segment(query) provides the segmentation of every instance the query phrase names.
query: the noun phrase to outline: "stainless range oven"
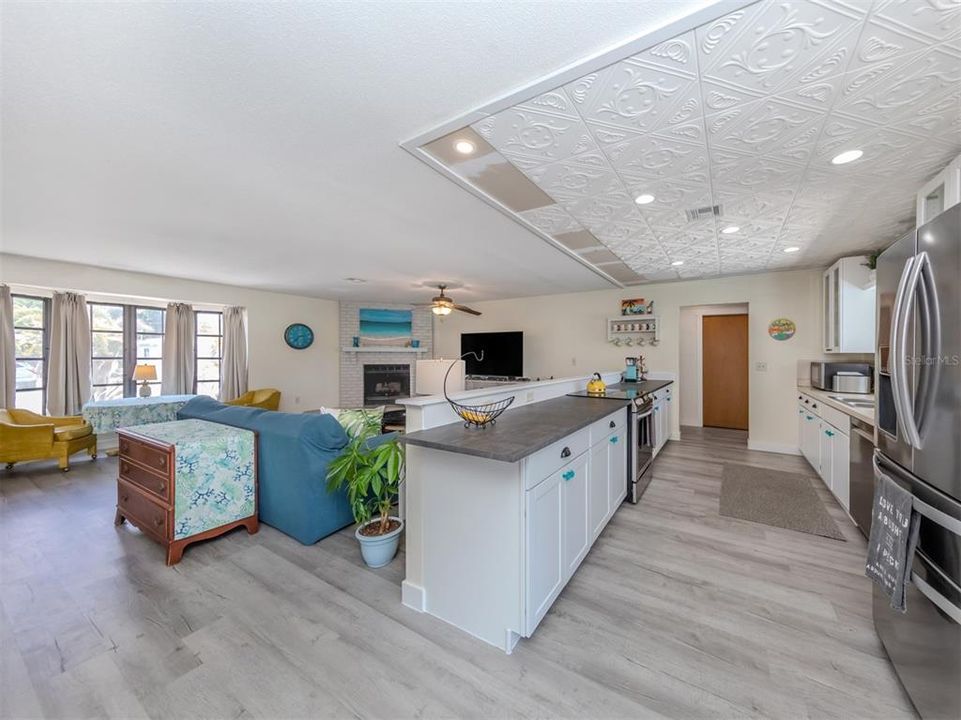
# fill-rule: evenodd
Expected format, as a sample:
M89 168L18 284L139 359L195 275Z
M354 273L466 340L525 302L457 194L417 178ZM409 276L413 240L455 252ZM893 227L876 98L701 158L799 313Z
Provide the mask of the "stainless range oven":
M628 400L628 433L627 486L627 499L633 503L637 503L652 479L652 465L654 454L654 449L657 445L653 392L666 383L660 382L641 382L608 387L604 395L599 396L582 391L570 393L573 397L601 397L614 400Z
M630 427L632 431L632 457L629 461L629 466L631 470L629 477L628 499L633 503L637 503L652 479L652 467L654 448L656 444L656 427L654 419L654 401L649 395L637 399L629 405Z

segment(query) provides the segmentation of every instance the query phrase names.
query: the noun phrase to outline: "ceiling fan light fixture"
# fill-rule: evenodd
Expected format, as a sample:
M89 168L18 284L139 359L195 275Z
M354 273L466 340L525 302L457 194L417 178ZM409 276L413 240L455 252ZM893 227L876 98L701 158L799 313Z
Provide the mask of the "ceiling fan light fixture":
M448 305L434 305L431 309L432 313L439 316L444 316L448 315L452 312L452 308Z

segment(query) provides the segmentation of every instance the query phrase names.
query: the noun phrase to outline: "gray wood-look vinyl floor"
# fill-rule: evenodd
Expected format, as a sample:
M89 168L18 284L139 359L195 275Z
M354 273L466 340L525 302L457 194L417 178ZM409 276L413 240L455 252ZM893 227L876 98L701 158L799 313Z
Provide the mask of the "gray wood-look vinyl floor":
M508 656L431 617L400 605L403 555L382 571L365 568L349 529L306 548L268 526L252 537L242 530L187 550L179 566L165 568L161 549L129 526L113 527L116 459L80 460L66 476L47 464L24 465L0 474L0 716L65 718L538 717L615 718L902 718L915 716L874 632L870 615L870 587L862 572L865 542L825 489L818 491L847 538L847 543L718 516L721 468L724 460L806 472L801 458L747 451L743 432L684 428L684 441L670 443L656 461L655 477L639 506L623 505L536 632Z

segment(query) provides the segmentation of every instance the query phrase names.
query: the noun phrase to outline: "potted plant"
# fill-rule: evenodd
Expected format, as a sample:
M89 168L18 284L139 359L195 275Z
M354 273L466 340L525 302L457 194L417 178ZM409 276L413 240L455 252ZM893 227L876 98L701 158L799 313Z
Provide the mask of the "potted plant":
M378 568L389 564L397 552L404 521L389 513L397 496L404 463L403 449L395 437L378 444L379 424L368 424L352 435L342 454L328 465L327 484L329 492L345 486L353 515L358 526L354 534L360 543L363 557L369 567Z

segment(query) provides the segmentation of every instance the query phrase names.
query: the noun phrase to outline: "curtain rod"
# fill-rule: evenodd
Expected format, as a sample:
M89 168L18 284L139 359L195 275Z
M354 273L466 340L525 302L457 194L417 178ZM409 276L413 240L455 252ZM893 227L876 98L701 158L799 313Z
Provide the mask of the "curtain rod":
M13 291L19 288L28 291L38 291L46 293L63 292L74 292L95 298L92 302L99 302L98 298L104 298L108 300L131 300L166 304L170 302L185 302L200 308L214 308L219 311L230 306L226 304L205 302L196 302L144 296L115 293L93 292L69 288L52 288L48 286L44 286L22 283L3 281Z

